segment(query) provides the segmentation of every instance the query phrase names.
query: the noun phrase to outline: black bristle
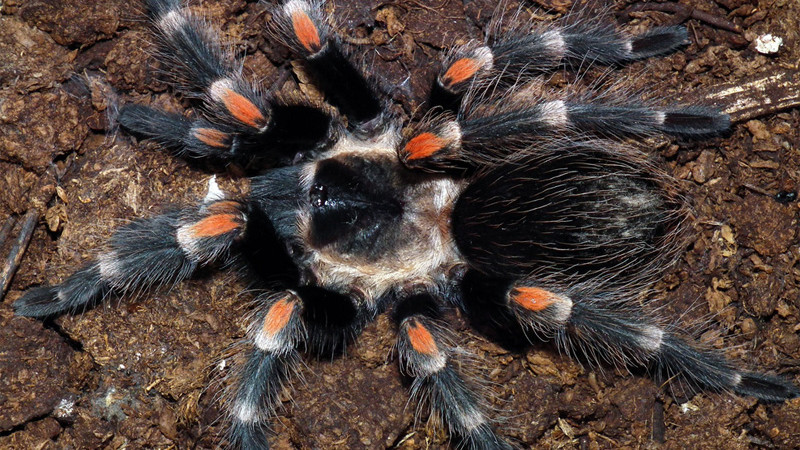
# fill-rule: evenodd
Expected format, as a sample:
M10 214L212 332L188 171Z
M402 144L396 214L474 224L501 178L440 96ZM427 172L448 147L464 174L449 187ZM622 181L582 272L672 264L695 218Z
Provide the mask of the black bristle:
M687 108L675 109L665 111L664 121L660 128L663 132L679 136L694 138L713 136L720 135L726 132L730 129L730 117L716 109L700 107L685 107Z
M13 306L16 314L31 317L45 318L68 313L81 312L93 306L108 290L108 285L102 280L97 265L89 264L69 277L62 283L56 286L35 288L26 292L24 296L17 300Z
M146 106L134 104L127 104L120 109L118 120L122 128L132 134L142 138L152 139L170 150L179 151L184 148L192 123L180 114L166 113Z
M60 314L70 308L58 300L58 287L38 287L29 290L19 299L13 305L15 314L22 316L31 317L44 318Z
M654 377L658 380L668 381L676 377L681 381L687 384L691 391L711 390L719 392L733 389L737 373L734 367L717 351L697 348L687 341L670 333L666 333L659 351L652 360L650 367Z
M267 437L270 429L263 423L245 423L235 420L233 420L227 434L230 447L234 449L259 450L269 450L270 448Z
M635 60L653 57L670 53L687 44L688 44L688 33L686 28L682 26L673 26L669 27L660 27L652 29L641 35L635 36L631 39L631 53L630 60Z
M140 219L118 229L112 236L110 244L121 279L115 280L115 284L126 289L151 286L170 285L191 275L197 267L197 263L189 258L176 240L175 231L180 225L179 219L182 213L176 211L148 219Z
M756 373L748 372L744 373L740 372L741 379L739 383L733 387L734 392L740 395L752 396L762 401L771 402L780 402L791 399L800 397L800 389L789 381L782 378Z
M653 134L658 130L657 117L657 111L651 108L632 106L615 106L600 104L581 104L571 103L567 105L569 117L570 126L581 132L592 132L607 136L644 136Z
M626 62L630 59L630 53L626 46L629 41L625 36L616 31L615 27L608 25L597 25L579 24L565 30L564 38L567 48L567 54L566 61L568 65L575 69L596 64L605 65L614 65Z

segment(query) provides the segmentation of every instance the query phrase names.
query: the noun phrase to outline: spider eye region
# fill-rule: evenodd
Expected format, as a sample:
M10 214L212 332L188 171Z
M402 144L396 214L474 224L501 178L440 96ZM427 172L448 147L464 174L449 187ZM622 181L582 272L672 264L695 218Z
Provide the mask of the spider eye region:
M309 198L311 205L318 208L326 205L328 198L327 187L323 185L319 184L314 184L311 189L309 196Z

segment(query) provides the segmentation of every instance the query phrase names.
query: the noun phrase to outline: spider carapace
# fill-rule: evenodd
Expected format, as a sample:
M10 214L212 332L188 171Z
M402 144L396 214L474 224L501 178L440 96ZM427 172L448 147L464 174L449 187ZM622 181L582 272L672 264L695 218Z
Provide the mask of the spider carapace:
M304 351L338 348L378 315L389 310L397 324L397 355L402 371L414 380L411 388L447 426L456 444L469 448L508 448L510 444L495 432L489 412L474 383L460 372L459 353L447 336L442 310L486 303L514 322L530 340L553 339L564 352L595 362L645 369L659 380L679 379L696 390L729 391L771 402L799 396L797 386L777 377L738 370L717 351L702 347L643 305L642 295L671 263L680 247L685 208L676 185L646 153L621 139L663 133L689 139L721 134L730 126L727 115L704 107L660 107L637 99L587 94L546 95L537 80L548 73L594 65L613 66L674 51L688 40L683 27L661 27L634 37L588 21L539 29L522 24L451 49L434 81L424 119L407 124L390 106L386 91L353 63L315 1L293 0L272 9L271 35L298 55L328 104L266 92L242 75L242 64L221 45L215 33L177 0L147 0L150 15L162 47L159 57L171 71L175 87L203 104L196 115L173 114L138 105L125 105L118 121L129 133L153 140L180 155L252 167L267 166L253 177L249 194L236 200L213 191L197 206L134 221L115 232L106 250L59 285L30 289L14 306L18 315L45 317L80 310L112 294L121 295L181 281L204 265L236 263L254 279L259 293L245 357L229 387L230 444L244 449L267 448L268 422Z

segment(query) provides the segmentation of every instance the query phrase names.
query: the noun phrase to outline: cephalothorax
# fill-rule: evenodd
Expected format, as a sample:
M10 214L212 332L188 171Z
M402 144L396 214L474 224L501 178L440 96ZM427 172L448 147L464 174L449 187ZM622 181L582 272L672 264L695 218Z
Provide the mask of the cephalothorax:
M772 402L799 396L797 387L779 378L735 369L720 353L700 347L641 308L641 295L672 261L679 247L683 205L674 184L644 153L615 138L665 133L689 138L713 135L727 130L728 116L704 107L657 107L627 99L619 101L577 95L554 98L537 90L536 77L559 68L590 64L616 65L673 51L687 40L684 28L665 26L638 36L626 36L609 27L581 24L535 31L521 27L452 49L432 87L426 118L410 125L390 110L381 87L367 79L345 54L316 2L292 0L272 10L272 35L299 55L329 105L265 94L242 76L241 64L225 52L212 31L175 0L147 0L149 10L178 87L203 102L203 111L192 118L135 105L124 106L119 115L121 127L133 134L149 138L182 155L240 164L255 172L248 195L237 200L210 194L200 205L133 222L115 232L106 251L57 286L34 288L13 305L19 315L45 317L85 308L110 293L123 294L183 280L203 265L234 262L249 272L258 290L259 310L249 331L250 348L229 392L230 442L241 448L266 448L268 420L303 351L335 350L383 311L392 311L398 326L398 356L402 371L414 379L412 388L446 424L457 443L469 448L506 448L511 445L495 433L481 398L460 372L440 319L443 307L470 309L474 303L488 304L532 338L553 339L568 353L622 366L645 368L658 379L679 378L693 388L734 392Z

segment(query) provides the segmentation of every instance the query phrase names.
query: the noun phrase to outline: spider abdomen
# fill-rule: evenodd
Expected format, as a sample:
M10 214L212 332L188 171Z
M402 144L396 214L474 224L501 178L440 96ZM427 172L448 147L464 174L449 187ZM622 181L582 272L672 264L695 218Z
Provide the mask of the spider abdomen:
M453 214L453 233L456 244L470 266L486 274L524 276L534 272L561 273L585 279L616 272L623 272L625 268L650 266L669 250L671 238L679 220L679 209L673 203L644 157L607 151L587 141L556 149L542 149L519 162L508 163L476 176L456 202Z

